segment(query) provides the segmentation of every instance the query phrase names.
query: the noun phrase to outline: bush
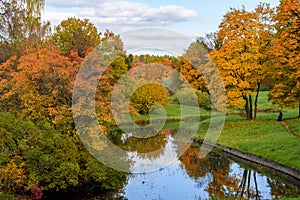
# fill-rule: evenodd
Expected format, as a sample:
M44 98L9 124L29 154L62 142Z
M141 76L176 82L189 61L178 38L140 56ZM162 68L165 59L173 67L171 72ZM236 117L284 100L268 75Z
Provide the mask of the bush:
M206 109L210 109L211 107L210 98L208 94L208 93L197 90L190 88L184 88L182 89L176 93L176 97L175 101L181 104L181 105L194 106L199 106L202 108ZM180 103L179 101L180 98Z
M8 199L15 194L23 194L32 192L32 199L40 199L44 192L47 197L47 193L56 192L67 192L75 190L100 190L121 188L126 181L126 174L110 168L99 162L89 153L80 141L79 136L76 135L72 136L66 134L62 134L56 130L50 124L43 120L38 121L34 123L26 119L19 119L13 114L0 112L0 199Z
M162 86L161 85L152 83L153 84L147 84L140 87L132 94L131 99L131 104L134 108L138 110L139 113L144 114L148 114L151 107L157 104L164 106L165 106L169 103L168 98L168 93L166 89Z

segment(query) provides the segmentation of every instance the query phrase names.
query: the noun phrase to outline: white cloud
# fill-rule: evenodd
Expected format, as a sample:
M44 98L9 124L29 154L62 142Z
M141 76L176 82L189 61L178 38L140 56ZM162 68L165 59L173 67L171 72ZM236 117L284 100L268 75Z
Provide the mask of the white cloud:
M113 27L122 31L130 29L133 27L158 26L174 24L175 23L188 21L197 16L197 12L193 10L182 7L184 6L171 5L156 7L151 6L147 4L131 2L126 0L107 1L101 0L92 0L88 1L84 0L74 0L70 1L62 0L50 0L46 2L46 11L44 14L44 19L57 22L58 20L61 21L69 17L73 17L74 16L82 18L87 18L98 27L104 27L108 28ZM47 12L47 8L49 8L50 12Z
M157 8L151 6L146 4L129 2L130 1L107 1L109 2L104 2L94 7L87 7L81 10L80 14L78 15L82 17L87 16L92 17L100 23L108 23L130 25L156 25L171 24L177 22L181 22L190 20L198 15L195 11L187 9L181 6L171 5L165 6L161 6Z
M143 3L130 2L129 0L118 0L114 1L102 0L90 0L92 1L80 0L67 1L65 0L47 0L45 10L43 14L43 20L49 20L54 25L58 24L69 17L88 18L101 32L108 29L121 35L125 48L130 52L138 54L142 52L154 52L162 54L170 54L166 52L172 52L180 55L188 46L191 42L191 40L185 36L175 32L161 29L182 22L186 22L191 20L197 16L197 12L182 6L172 5L168 5L156 7ZM156 29L148 29L145 27L156 27Z

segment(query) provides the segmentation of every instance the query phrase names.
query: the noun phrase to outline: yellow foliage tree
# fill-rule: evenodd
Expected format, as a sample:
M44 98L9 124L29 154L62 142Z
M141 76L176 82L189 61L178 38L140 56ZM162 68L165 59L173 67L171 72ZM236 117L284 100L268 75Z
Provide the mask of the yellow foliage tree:
M25 163L22 161L20 161L20 157L15 158L17 159L12 159L6 166L1 169L0 170L0 189L5 193L14 193L16 189L17 190L21 190L24 189L27 179L25 172ZM19 160L19 163L16 163L16 160Z
M274 18L276 22L275 26L277 31L276 36L274 40L274 45L270 51L272 58L274 64L271 70L275 84L270 93L269 98L273 99L273 103L279 104L282 108L284 106L299 107L299 118L300 116L300 48L300 4L298 0L283 0L277 9L277 12Z
M265 73L270 64L268 57L268 49L271 43L273 27L271 22L271 18L273 14L273 10L268 4L262 3L256 7L254 11L247 11L243 8L239 10L232 8L225 16L219 27L220 29L217 38L217 40L222 43L221 49L212 51L210 55L217 66L223 78L227 96L227 105L231 107L244 107L246 113L247 119L251 119L256 118L257 108L257 104L260 87L265 77ZM255 95L255 99L253 101L253 95Z
M150 83L151 84L148 84L144 85L136 90L133 94L131 98L131 103L139 112L144 114L148 114L152 106L159 105L165 106L169 103L168 98L168 92L162 85Z

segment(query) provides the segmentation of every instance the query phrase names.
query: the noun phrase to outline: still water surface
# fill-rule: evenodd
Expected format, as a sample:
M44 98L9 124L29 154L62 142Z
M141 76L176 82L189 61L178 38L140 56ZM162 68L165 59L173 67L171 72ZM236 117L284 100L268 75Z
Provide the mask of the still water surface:
M255 199L268 199L300 196L299 189L299 185L291 183L278 177L270 176L247 167L232 160L222 153L211 152L205 159L199 159L195 157L198 147L193 146L178 161L171 166L155 172L142 174L133 174L128 176L128 181L123 190L122 196L128 199L209 199L214 197L220 199L231 197L235 198L240 197Z
M175 161L170 166L148 173L133 173L128 175L127 182L123 189L114 195L128 200L151 199L213 199L241 198L250 199L271 199L287 197L300 197L300 182L296 180L292 180L280 173L275 175L271 170L260 166L250 167L249 163L238 161L234 161L232 157L221 152L217 151L210 152L206 157L200 159L199 152L200 146L193 143L184 153L179 155ZM142 145L138 143L137 138L129 138L115 141L116 144L125 149L130 149L134 152L138 152L151 151L158 147L163 150L158 154L149 158L143 157L138 159L151 161L154 163L169 154L178 154L182 151L180 144L174 145L173 137L176 130L169 129L163 131L155 137L143 139Z
M139 171L139 166L146 170L148 165L157 169L150 172L140 173L132 173L128 175L127 180L122 189L108 195L101 195L85 198L81 197L72 197L72 199L107 199L150 200L189 199L187 200L200 199L280 199L286 197L300 197L300 181L264 167L255 165L253 163L238 159L217 150L210 152L206 157L202 158L199 155L200 146L195 144L189 145L187 149L185 145L175 142L176 129L170 129L162 131L154 137L142 138L131 137L123 134L120 130L115 130L112 134L111 140L116 145L128 152L128 157L134 157L135 162L132 162L131 170ZM167 160L168 155L177 155L176 159ZM147 152L156 152L148 155ZM167 163L162 162L167 161Z

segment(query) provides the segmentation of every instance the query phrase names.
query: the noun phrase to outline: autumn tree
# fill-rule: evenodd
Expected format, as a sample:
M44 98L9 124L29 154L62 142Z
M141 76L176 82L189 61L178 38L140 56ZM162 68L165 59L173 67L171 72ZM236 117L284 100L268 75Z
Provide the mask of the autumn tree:
M210 55L217 66L222 76L226 90L227 96L227 105L231 107L244 107L247 119L251 119L256 118L258 98L260 87L264 80L266 72L270 65L268 57L268 50L271 44L273 31L272 20L273 10L267 3L261 3L252 11L247 11L243 8L239 10L232 8L225 16L219 27L217 39L222 45L220 49L217 49L210 53Z
M41 17L41 11L44 5L44 0L25 0L27 1L19 0L0 0L0 46L1 50L0 55L0 63L6 61L10 56L15 55L20 56L29 48L37 44L39 44L49 35L50 31L50 26L49 22L42 22Z
M0 86L0 110L16 113L24 117L28 117L35 120L41 118L45 118L51 123L62 128L67 132L72 132L72 117L71 108L72 88L76 73L79 66L80 60L73 55L73 58L60 55L58 49L49 46L46 48L42 48L37 51L28 54L18 58L14 56L0 66L1 77Z
M63 20L59 25L55 27L55 31L52 37L54 43L63 55L69 54L71 50L77 51L80 57L85 57L85 56L90 47L95 47L100 44L101 40L100 38L100 34L95 26L87 19L82 20L77 18L68 18L67 20Z
M184 55L182 56L181 61L184 64L180 64L180 72L181 76L187 80L187 81L191 86L192 87L197 90L201 90L202 92L206 92L208 91L206 83L204 76L203 69L204 65L208 62L207 56L209 49L209 48L206 44L199 40L194 41L196 42L191 43L189 47L186 51ZM183 87L187 87L184 84Z
M186 59L182 59L182 60L184 63L184 64L180 66L180 71L181 79L183 78L188 81L184 83L186 83L190 84L192 88L197 89L195 90L207 91L206 84L204 79L203 76L201 76L200 72L187 60ZM183 85L183 87L187 87L189 86Z
M156 84L146 84L136 90L133 94L131 98L131 104L142 114L148 114L152 106L159 105L157 104L164 106L164 107L169 103L168 98L168 92L164 87L164 86Z
M126 73L128 69L127 68L125 57L121 56L117 58L114 61L108 65L106 71L102 74L97 88L96 99L95 98L96 109L97 115L99 120L103 122L111 122L113 119L111 112L112 108L111 107L111 101L112 103L111 95L114 88L120 78ZM120 99L124 98L123 96L119 96Z
M283 0L278 7L276 14L274 18L276 23L275 25L276 29L276 33L273 46L270 51L272 57L273 63L270 73L272 76L275 83L270 93L270 98L273 99L273 103L279 104L281 107L286 106L295 107L299 107L299 118L300 116L300 53L300 5L298 0Z
M211 58L210 59L209 53L211 49L208 44L198 39L190 45L186 52L179 61L179 68L183 87L191 87L202 92L209 94L212 109L218 111L225 111L225 93L223 84L218 70Z
M111 122L113 118L111 112L111 94L119 79L128 71L128 67L126 61L125 51L123 49L123 44L120 36L108 31L106 31L102 40L99 46L91 51L86 57L84 62L82 64L77 77L73 94L73 110L79 111L75 115L75 119L80 118L83 114L80 109L84 107L87 112L91 111L90 107L93 107L93 113L96 106L96 112L98 120L102 122ZM87 97L93 98L91 100L94 104L87 103ZM84 116L91 116L92 113L88 113ZM95 88L97 89L95 94ZM87 104L89 108L86 108Z

